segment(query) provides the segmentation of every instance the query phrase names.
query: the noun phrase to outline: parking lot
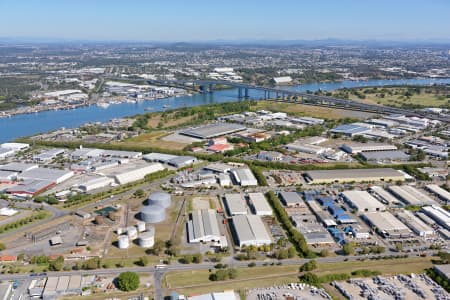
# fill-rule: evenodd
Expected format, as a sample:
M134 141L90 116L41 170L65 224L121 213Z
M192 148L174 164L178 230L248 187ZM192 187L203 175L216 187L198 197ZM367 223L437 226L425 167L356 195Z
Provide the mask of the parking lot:
M248 291L246 297L247 300L277 300L286 299L305 300L332 299L330 295L326 293L323 289L319 289L315 287L312 287L307 284L301 283L291 283L286 285L266 288L261 288L253 289Z
M360 299L394 299L398 300L419 299L450 299L449 294L441 287L424 274L419 274L403 275L402 274L392 277L384 277L378 276L373 278L361 279L351 279L344 282L336 282L332 284L346 297L351 294L351 299L357 300Z

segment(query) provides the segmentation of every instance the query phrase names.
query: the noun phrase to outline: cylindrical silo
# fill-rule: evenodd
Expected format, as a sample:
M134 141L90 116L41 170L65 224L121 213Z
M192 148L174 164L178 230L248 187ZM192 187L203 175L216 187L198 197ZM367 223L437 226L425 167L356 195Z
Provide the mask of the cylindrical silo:
M138 242L141 247L145 248L149 248L153 247L154 243L154 230L152 231L147 231L140 234Z
M144 206L140 213L140 219L146 223L157 223L161 222L166 219L165 211L164 207L163 207L159 205L150 205L148 206Z
M146 226L145 222L138 222L136 226L139 233L140 232L144 232L146 230Z
M122 235L118 237L118 247L121 249L127 249L129 246L129 239L127 235Z
M122 235L124 232L124 228L120 227L118 228L117 229L117 233L118 235Z
M129 239L133 240L137 238L138 234L136 227L132 226L128 227L127 228L127 234Z
M171 204L171 196L169 193L163 192L156 192L151 194L150 194L147 201L148 205L159 205L165 208L168 208Z

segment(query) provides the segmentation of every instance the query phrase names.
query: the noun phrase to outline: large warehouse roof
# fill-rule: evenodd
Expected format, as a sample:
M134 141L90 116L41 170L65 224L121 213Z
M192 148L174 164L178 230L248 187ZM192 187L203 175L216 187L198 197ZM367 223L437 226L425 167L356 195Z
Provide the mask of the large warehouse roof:
M191 213L191 219L188 223L189 241L190 243L199 242L216 241L220 240L220 236L221 236L218 224L216 212L210 209L206 209L204 210L198 210Z
M435 194L440 198L445 201L450 202L450 192L449 192L435 184L429 184L431 185L426 185L426 188L431 192Z
M198 127L192 128L179 132L182 134L202 139L207 139L232 133L245 130L247 128L244 126L239 124L229 123L217 123Z
M436 204L436 202L426 194L411 186L406 185L400 186L399 186L394 185L389 187L389 190L407 204L412 205Z
M26 179L33 180L43 180L52 182L57 184L62 182L68 179L74 175L74 171L45 168L35 168L21 173L18 177L21 179L28 180Z
M231 172L236 182L242 186L257 186L258 184L257 180L250 169L246 168L241 168L237 169L233 169Z
M399 202L399 200L383 188L379 186L373 186L369 188L376 196L384 202L388 204L391 204Z
M385 210L385 206L376 199L366 191L345 191L341 193L343 194L345 200L351 203L352 207L356 208L360 213L367 212L372 212Z
M281 192L280 191L279 196L283 202L286 206L293 206L303 204L304 202L303 200L297 192Z
M20 163L18 162L13 162L4 165L0 165L0 170L6 171L19 172L23 172L28 171L39 167L38 166L37 164Z
M381 181L386 181L390 180L395 181L401 180L402 182L405 178L403 174L397 170L390 168L375 168L373 169L353 169L331 170L321 170L307 171L306 176L309 182L313 184L318 184L338 182L358 182Z
M237 241L240 247L244 245L255 245L257 246L267 244L271 244L272 240L264 224L259 216L253 215L242 215L238 216L233 216L233 225L236 236Z
M372 143L346 143L341 146L342 147L340 148L348 153L354 154L362 152L378 151L382 151L397 150L397 146L388 144Z
M401 151L397 150L394 150L390 151L379 151L361 152L360 154L363 159L367 161L405 161L409 159L409 155L408 155Z
M248 196L256 215L272 215L272 210L265 197L263 193L249 193Z
M233 215L243 214L247 214L247 211L244 197L240 194L225 194L224 199L225 197L225 203L227 207L230 214Z
M439 224L444 227L448 230L450 230L450 212L447 211L440 207L436 206L427 206L422 208L422 209L427 215L433 219Z
M124 170L122 170L114 176L116 181L120 184L124 184L143 179L146 175L160 171L164 170L164 167L159 163L155 163L149 164L145 163L139 166L134 166Z
M411 233L410 229L396 218L389 212L375 212L373 213L368 213L364 215L364 218L373 226L377 227L381 234L386 237L397 237L401 236L403 237L410 236L412 232Z

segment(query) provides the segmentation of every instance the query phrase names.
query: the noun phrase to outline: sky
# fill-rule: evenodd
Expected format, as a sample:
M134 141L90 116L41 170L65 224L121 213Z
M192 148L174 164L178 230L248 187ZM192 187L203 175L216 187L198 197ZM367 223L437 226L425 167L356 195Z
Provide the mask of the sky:
M250 40L316 40L332 38L350 40L388 40L392 41L419 40L450 40L450 0L270 0L85 0L0 0L0 38L34 38L78 40L175 41Z

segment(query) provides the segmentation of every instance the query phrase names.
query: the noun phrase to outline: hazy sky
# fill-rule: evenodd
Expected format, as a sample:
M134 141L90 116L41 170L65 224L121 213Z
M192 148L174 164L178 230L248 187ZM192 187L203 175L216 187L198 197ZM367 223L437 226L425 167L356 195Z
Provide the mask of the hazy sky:
M416 40L441 39L450 40L450 0L312 0L308 1L294 0L120 0L0 0L0 37L62 38L68 39L116 40L169 41L191 41L224 39L229 40L252 39L315 39L336 38L345 39Z

